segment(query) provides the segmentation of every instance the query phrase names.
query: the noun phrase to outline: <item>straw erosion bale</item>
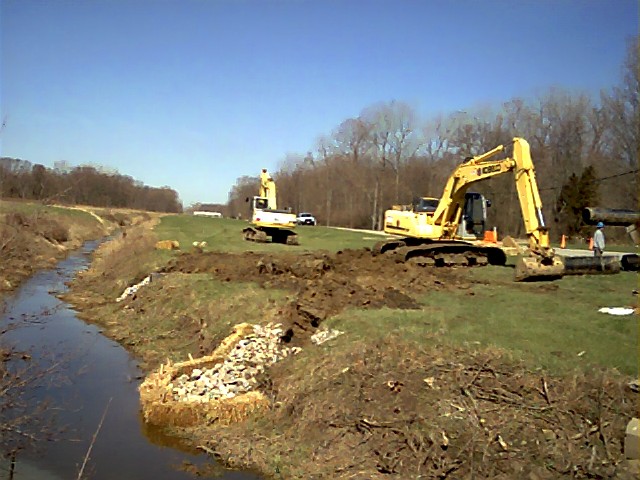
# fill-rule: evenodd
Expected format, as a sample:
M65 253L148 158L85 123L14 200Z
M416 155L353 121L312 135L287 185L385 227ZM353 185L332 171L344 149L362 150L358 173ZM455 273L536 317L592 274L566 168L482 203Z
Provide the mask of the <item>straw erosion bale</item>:
M179 250L180 248L179 242L175 240L164 240L156 242L155 247L156 249L175 250Z
M281 345L282 327L278 324L269 323L265 326L242 323L234 327L234 332L223 341L211 355L174 364L169 363L161 365L159 369L148 376L139 388L144 420L148 423L166 426L185 427L199 424L230 423L242 420L252 413L267 408L270 402L262 393L256 390L259 375L269 366L291 354L299 352L300 348Z

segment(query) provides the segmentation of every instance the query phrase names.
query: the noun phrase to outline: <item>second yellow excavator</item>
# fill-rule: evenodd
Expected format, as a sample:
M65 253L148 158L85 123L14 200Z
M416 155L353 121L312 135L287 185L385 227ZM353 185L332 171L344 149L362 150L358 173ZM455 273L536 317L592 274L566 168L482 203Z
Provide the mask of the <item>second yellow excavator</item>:
M380 243L375 247L374 253L393 253L403 260L428 265L442 266L449 265L483 265L488 264L505 265L507 255L497 246L481 244L468 238L474 237L464 233L474 231L474 215L468 213L473 209L486 208L486 202L481 195L468 193L468 188L476 182L509 172L514 173L517 192L528 239L528 251L526 256L521 256L517 263L515 277L516 281L554 279L563 276L564 266L550 245L548 230L544 222L541 202L528 142L522 138L515 137L510 144L499 146L486 153L467 159L455 169L449 178L440 199L424 198L411 208L395 207L385 212L384 232L401 236Z
M278 209L275 182L266 169L262 169L260 176L259 195L247 199L251 206L251 224L242 230L245 240L259 242L267 242L270 237L273 243L281 243L289 245L298 245L297 236L293 230L296 225L296 215L289 209Z

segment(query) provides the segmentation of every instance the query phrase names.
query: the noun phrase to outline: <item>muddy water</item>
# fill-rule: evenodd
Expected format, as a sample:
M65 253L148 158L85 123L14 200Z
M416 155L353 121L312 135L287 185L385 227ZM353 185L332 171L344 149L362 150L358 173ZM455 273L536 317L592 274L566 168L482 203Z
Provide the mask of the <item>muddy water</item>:
M55 269L40 272L26 282L6 304L0 320L0 330L11 324L17 326L0 337L1 346L29 352L32 358L23 364L40 372L50 370L20 396L28 405L26 411L37 412L46 404L44 413L35 416L42 430L42 422L52 422L41 433L36 427L31 427L40 439L51 436L52 440L42 440L17 454L13 477L17 480L76 479L83 463L87 459L83 477L93 480L119 479L154 480L160 479L175 480L200 478L185 469L184 464L199 466L209 461L205 456L186 449L155 431L146 428L140 418L137 389L141 374L134 359L118 344L101 335L99 329L78 319L68 305L56 298L76 272L87 268L90 252L96 247L96 243L87 243L82 250L59 263ZM252 480L260 478L248 473L227 471L220 478L228 480ZM9 464L0 459L0 479L9 478ZM91 453L86 457L90 445Z

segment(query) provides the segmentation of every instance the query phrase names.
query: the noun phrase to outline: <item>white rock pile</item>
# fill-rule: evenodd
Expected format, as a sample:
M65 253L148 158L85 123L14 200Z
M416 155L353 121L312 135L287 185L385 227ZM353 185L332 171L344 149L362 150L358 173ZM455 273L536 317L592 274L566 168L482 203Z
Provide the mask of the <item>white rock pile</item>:
M287 347L283 345L280 338L283 332L280 324L270 323L264 327L257 325L253 325L253 333L248 335L238 343L225 360L208 369L193 369L191 374L184 374L176 378L169 385L169 389L175 401L202 403L234 397L252 390L257 385L257 377L265 368L290 355L298 353L301 349L297 347Z
M315 345L319 345L324 343L335 338L344 333L344 332L334 329L324 330L319 330L311 336L311 340Z
M149 275L140 282L139 283L126 288L123 292L116 300L116 302L120 302L129 296L130 296L137 292L140 287L147 285L150 283L152 279L151 275Z

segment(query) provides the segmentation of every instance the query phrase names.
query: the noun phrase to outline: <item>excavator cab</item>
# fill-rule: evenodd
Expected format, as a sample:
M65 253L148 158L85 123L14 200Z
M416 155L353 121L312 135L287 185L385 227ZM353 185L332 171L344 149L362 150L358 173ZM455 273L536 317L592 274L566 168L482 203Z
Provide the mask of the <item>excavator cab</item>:
M258 197L254 197L254 209L258 209L263 210L268 208L268 201L266 198Z
M481 194L473 192L466 192L462 219L464 220L460 223L460 229L458 233L462 238L470 235L480 239L483 235L486 228L487 208L492 204Z

